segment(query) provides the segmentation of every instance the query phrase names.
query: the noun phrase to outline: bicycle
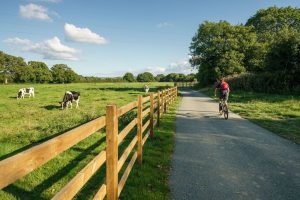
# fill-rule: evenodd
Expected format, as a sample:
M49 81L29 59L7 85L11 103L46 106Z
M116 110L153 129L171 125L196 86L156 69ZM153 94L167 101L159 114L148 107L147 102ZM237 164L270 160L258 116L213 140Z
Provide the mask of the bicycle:
M224 114L224 118L227 120L229 116L228 106L225 104L224 98L223 97L220 104L219 102L219 109L220 115Z

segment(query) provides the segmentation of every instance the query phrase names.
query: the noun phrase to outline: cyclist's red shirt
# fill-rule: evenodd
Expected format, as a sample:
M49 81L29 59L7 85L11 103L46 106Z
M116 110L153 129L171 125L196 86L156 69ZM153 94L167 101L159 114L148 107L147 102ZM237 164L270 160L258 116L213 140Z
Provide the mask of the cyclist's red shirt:
M218 88L220 92L225 90L229 90L229 86L227 82L223 81L217 85L216 88Z
M220 89L223 90L228 90L229 88L229 86L227 82L223 81L222 81L220 85Z

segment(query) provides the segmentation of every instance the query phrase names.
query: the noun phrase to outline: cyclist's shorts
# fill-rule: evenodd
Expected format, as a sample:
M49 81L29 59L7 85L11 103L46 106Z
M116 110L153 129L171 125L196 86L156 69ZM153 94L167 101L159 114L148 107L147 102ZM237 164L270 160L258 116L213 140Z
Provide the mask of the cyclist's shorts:
M228 98L229 94L227 90L224 90L220 92L220 98L219 96L220 100L225 99L223 100L228 101Z

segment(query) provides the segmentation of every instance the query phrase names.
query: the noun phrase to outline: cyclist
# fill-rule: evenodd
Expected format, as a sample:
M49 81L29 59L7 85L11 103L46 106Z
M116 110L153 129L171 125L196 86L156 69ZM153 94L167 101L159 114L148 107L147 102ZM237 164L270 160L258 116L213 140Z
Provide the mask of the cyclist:
M220 113L222 109L221 105L221 101L224 100L225 105L228 107L227 101L228 101L229 94L230 90L228 83L224 81L224 78L222 78L218 81L220 82L216 85L214 95L216 96L217 89L219 92L219 109Z

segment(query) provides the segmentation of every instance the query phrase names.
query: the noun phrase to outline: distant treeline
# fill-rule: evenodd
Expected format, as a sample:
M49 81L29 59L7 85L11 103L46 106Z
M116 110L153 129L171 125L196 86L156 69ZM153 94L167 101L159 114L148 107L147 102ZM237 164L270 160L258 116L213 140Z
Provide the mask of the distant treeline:
M190 74L188 75L173 73L166 75L160 74L154 77L151 73L145 72L140 74L136 77L131 73L127 73L122 77L106 77L108 78L99 77L85 76L79 75L75 72L68 66L65 64L55 64L49 69L47 65L43 62L35 61L29 61L27 64L22 57L18 57L10 55L0 51L0 81L4 83L60 83L93 82L93 83L100 82L151 82L155 81L174 82L187 82L194 81L195 77L195 74Z
M161 74L159 74L155 76L149 72L146 72L138 74L136 78L132 73L128 72L123 76L123 80L124 80L128 82L156 82L154 81L161 82L192 82L196 81L196 75L191 73L191 74L186 75L181 73L171 73L167 75Z
M210 85L216 81L219 77L232 77L228 79L232 84L235 89L240 89L267 92L290 91L300 91L300 8L285 7L281 8L275 7L258 10L256 14L247 20L246 25L232 25L224 20L216 23L207 21L199 25L198 31L193 38L190 47L191 57L190 62L192 66L198 69L197 78L200 85L205 86Z

